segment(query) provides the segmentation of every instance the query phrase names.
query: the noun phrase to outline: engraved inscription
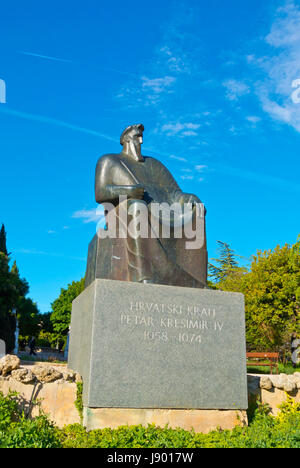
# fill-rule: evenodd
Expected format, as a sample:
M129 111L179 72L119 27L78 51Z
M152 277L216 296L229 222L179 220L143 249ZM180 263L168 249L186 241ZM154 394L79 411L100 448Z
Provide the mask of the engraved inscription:
M144 340L151 342L172 343L182 343L187 344L200 345L208 333L218 334L222 333L224 326L224 321L218 319L217 309L200 305L185 305L143 302L139 301L128 304L128 312L120 314L120 321L121 325L131 330L131 332L138 333L142 336Z

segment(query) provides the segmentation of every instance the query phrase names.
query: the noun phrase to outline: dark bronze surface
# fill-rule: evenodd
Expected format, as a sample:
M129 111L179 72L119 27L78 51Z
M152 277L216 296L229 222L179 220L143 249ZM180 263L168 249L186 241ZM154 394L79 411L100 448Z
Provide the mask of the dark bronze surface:
M203 219L203 229L204 243L199 249L186 250L186 239L164 238L158 234L158 238L135 238L128 236L124 239L99 239L96 235L89 247L86 281L86 287L96 278L113 279L126 281L143 282L191 287L205 287L207 278L207 258L205 228L205 219ZM107 222L109 226L111 216L116 216L118 222L120 218L119 213L122 206L119 202L119 195L126 195L128 200L122 203L125 210L131 207L131 213L128 217L128 223L138 215L140 204L145 203L150 209L153 202L160 203L166 202L171 205L175 202L184 203L201 203L199 198L194 194L183 193L168 169L157 159L141 155L141 147L144 128L141 124L131 126L124 130L121 136L121 142L123 149L120 154L106 154L99 159L96 170L95 189L96 202L100 204L110 203L115 207L107 214ZM149 233L152 227L149 218Z

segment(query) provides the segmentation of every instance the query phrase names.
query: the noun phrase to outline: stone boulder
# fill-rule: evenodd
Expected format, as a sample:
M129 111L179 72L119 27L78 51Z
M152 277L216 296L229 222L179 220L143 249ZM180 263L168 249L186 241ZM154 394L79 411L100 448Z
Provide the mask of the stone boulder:
M72 371L68 370L66 370L62 372L63 378L65 381L70 382L74 382L76 379L76 373Z
M68 381L75 381L75 383L82 383L82 378L79 373L68 368L65 372L69 373L72 378L65 378L65 374L64 377L64 379ZM74 375L74 380L73 378Z
M298 390L299 388L300 390L300 374L299 377L297 376L294 377L294 380Z
M25 368L21 368L12 371L11 376L13 379L22 383L27 384L33 383L36 378L35 377L31 370Z
M280 374L279 376L273 377L273 383L274 387L289 393L292 392L297 389L297 386L296 381L293 376L289 376L285 374Z
M41 382L46 383L50 383L63 378L63 375L54 368L50 366L46 366L38 365L33 367L32 371L36 378Z
M15 355L6 355L0 359L0 374L5 377L9 374L14 370L19 369L20 365L20 359Z
M261 389L270 390L274 387L273 386L272 382L270 378L266 376L262 376L260 379L260 387Z

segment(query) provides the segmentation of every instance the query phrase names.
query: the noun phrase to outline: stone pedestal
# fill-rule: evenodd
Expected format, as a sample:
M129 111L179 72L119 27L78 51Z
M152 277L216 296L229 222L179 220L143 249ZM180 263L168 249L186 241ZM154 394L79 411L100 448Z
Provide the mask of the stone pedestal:
M83 423L87 430L110 428L115 429L122 425L142 425L146 427L150 424L164 428L167 424L171 429L181 428L189 431L193 429L196 432L206 433L219 428L223 430L232 430L236 425L245 426L248 422L246 410L203 410L157 409L145 409L103 408L89 408L85 407L83 414Z
M85 408L137 409L218 410L246 410L247 398L244 300L243 294L199 289L125 282L99 279L95 281L73 301L69 354L69 367L82 375L84 384L83 401ZM121 425L124 420L122 415L119 420Z

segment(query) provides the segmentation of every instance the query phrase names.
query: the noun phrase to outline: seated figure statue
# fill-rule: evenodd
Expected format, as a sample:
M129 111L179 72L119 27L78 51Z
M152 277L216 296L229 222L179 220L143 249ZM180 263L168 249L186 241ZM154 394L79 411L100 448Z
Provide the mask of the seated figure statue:
M96 202L105 206L106 214L107 230L100 230L90 244L89 248L86 281L86 287L96 278L113 279L127 281L206 288L207 272L207 259L205 225L205 210L198 197L192 194L183 193L167 168L157 159L142 155L141 150L144 128L142 124L128 126L121 135L120 142L123 148L120 154L108 154L101 156L96 167L95 194ZM110 225L124 228L121 235L109 236ZM176 206L176 210L168 212L154 210L154 206ZM167 237L163 235L163 225L169 222L170 226ZM190 224L190 235L186 238L184 226ZM146 229L147 235L141 235L141 222ZM182 235L178 236L176 228L179 224ZM192 245L192 236L197 237ZM141 213L146 213L141 221ZM185 213L184 207L190 208ZM130 230L126 229L130 223ZM198 209L201 205L203 210ZM126 215L124 220L123 211Z

